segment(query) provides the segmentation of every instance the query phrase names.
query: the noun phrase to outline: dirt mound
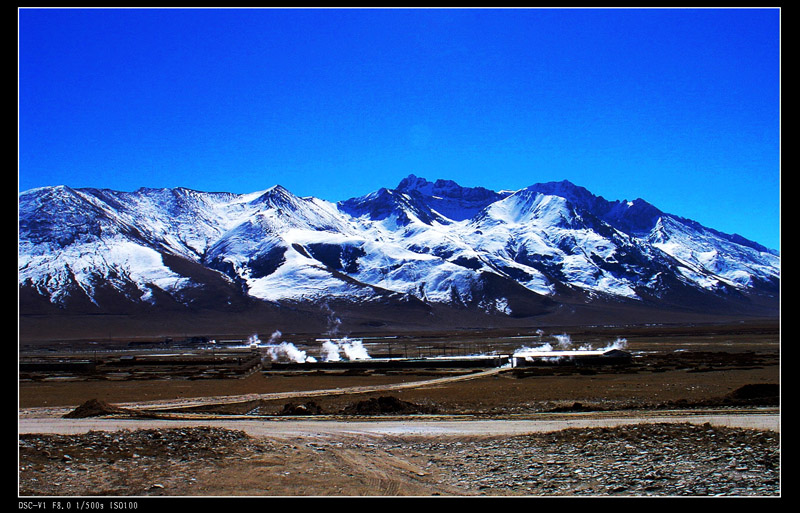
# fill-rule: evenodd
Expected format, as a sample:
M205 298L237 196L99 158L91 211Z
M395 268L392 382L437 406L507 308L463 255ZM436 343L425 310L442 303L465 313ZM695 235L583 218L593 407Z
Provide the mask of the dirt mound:
M122 408L117 407L103 401L96 399L90 399L72 411L62 416L65 418L85 418L116 414L124 414L129 412Z
M561 412L584 412L595 411L596 409L578 402L575 402L571 405L557 406L547 411L556 413Z
M377 398L372 398L346 406L342 411L343 414L350 415L372 415L395 414L434 413L436 408L418 405L413 403L404 401L392 396L382 396Z
M745 400L768 399L773 399L777 401L779 397L780 389L779 384L747 384L735 390L728 395L727 398L733 400Z
M285 415L289 416L296 415L302 416L309 415L318 415L322 414L322 408L313 401L310 401L302 404L287 403L279 413L279 415Z

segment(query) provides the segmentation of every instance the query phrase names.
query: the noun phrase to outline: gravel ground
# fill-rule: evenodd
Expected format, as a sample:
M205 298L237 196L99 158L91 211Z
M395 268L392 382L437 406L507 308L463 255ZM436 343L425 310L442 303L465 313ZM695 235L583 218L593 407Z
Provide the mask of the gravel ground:
M551 433L498 438L414 437L335 437L289 440L252 437L241 431L204 427L180 429L95 432L79 435L20 435L19 492L21 496L346 496L718 496L780 496L780 439L776 432L684 424L644 424L612 428L568 429Z
M492 495L582 495L597 496L625 495L692 496L767 496L780 494L779 440L776 433L687 425L653 425L629 426L611 429L602 428L565 431L499 440L464 442L429 442L409 445L408 449L432 454L432 464L448 470L449 482L455 486Z

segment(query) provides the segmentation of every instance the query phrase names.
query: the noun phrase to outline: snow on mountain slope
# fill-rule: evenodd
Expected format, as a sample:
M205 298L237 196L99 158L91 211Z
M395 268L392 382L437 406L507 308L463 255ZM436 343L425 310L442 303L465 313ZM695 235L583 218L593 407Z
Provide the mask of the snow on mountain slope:
M682 264L681 271L687 278L706 288L715 288L721 283L737 288L748 288L754 286L756 281L767 282L777 282L780 277L780 257L773 252L736 243L715 231L707 229L695 223L673 216L666 215L659 219L647 239L653 246L673 257Z
M376 222L386 229L394 231L412 224L420 224L431 225L435 223L444 224L450 224L450 220L434 210L427 204L422 196L414 191L406 192L383 188L360 198L354 198L338 203L339 209L353 217Z
M364 301L376 291L368 285L346 277L341 271L341 265L333 262L328 256L325 248L359 247L363 242L359 229L332 204L315 198L298 198L279 185L245 202L237 200L236 204L245 204L249 207L238 223L228 229L207 251L204 262L232 278L243 282L251 296L270 301L290 300L299 301L341 296Z
M564 198L524 189L487 207L480 215L468 224L473 247L486 254L493 256L495 265L524 272L531 279L520 281L523 285L543 294L553 294L556 282L565 282L583 289L631 298L637 298L632 283L616 275L600 263L616 263L615 254L620 243L626 237L610 230L615 237L604 236L592 229Z
M164 265L160 253L147 242L147 236L124 215L120 215L109 205L97 199L94 195L64 187L57 187L49 189L39 189L20 195L19 283L31 285L42 294L50 297L52 302L59 303L70 290L77 287L93 302L95 289L100 283L117 288L136 301L149 301L152 297L152 286L171 291L191 286L191 280L177 274ZM131 283L139 293L133 297L129 287Z
M266 301L320 301L334 297L362 303L380 297L414 297L424 301L510 314L526 310L526 304L572 290L589 298L600 296L635 302L668 296L683 297L688 289L715 294L724 290L775 292L780 278L780 258L777 252L660 211L645 201L608 201L566 181L534 185L518 191L498 193L486 189L461 187L451 181L430 182L410 174L395 190L385 189L335 204L315 198L300 198L280 186L248 194L208 193L184 189L141 189L131 192L51 187L22 192L19 199L19 282L55 304L65 304L71 295L81 294L97 304L97 287L112 288L132 301L156 303L165 293L181 303L188 291L216 291L206 281L212 276L248 297Z

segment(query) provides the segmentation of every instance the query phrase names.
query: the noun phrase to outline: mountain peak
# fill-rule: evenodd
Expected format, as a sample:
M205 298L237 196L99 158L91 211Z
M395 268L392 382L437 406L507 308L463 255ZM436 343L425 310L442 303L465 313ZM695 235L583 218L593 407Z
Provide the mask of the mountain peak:
M277 206L284 204L291 203L298 199L296 196L284 187L280 185L275 185L261 192L249 203L257 204L258 203L265 203Z
M582 206L594 204L599 197L593 194L587 189L581 186L576 185L568 180L555 181L535 184L524 189L532 192L536 192L548 195L553 195L562 197L574 203L578 203Z
M487 194L498 194L483 187L465 187L452 180L446 179L438 179L433 183L422 177L419 177L413 174L409 174L406 178L402 179L395 190L403 192L417 191L424 195L432 195L450 197L477 196L484 196Z
M400 182L396 190L405 193L417 193L424 202L433 210L454 221L461 221L472 217L492 203L508 196L482 187L464 187L452 180L441 179L432 182L412 174L411 174Z
M522 190L530 192L562 197L576 207L590 212L611 225L627 233L639 235L648 232L654 228L656 222L664 213L653 205L640 198L633 201L621 200L610 201L600 196L594 194L584 187L575 184L567 180L534 184Z
M396 190L400 191L419 190L430 188L433 184L424 178L415 176L414 174L409 174L407 177L402 179L396 188Z
M355 217L368 216L371 220L382 221L389 219L394 219L398 226L406 226L415 219L430 225L435 221L444 223L448 221L441 218L437 213L432 211L422 194L413 189L403 190L399 189L393 190L383 188L359 198L353 198L338 203L342 210Z
M332 205L313 198L300 198L280 185L248 194L190 192L186 189L140 189L131 193L101 189L44 188L19 194L19 278L21 297L30 298L32 307L67 308L71 301L90 301L92 313L157 305L190 305L201 297L203 304L219 304L218 291L223 291L224 300L307 301L331 297L360 303L378 290L430 302L518 316L541 313L542 302L604 297L637 304L680 306L696 300L696 309L718 306L729 313L733 300L748 312L754 312L749 296L767 302L776 297L780 281L780 257L735 236L726 236L691 221L664 214L644 200L608 201L567 180L534 185L509 194L478 187L463 187L451 180L429 181L411 174L394 189L384 189Z

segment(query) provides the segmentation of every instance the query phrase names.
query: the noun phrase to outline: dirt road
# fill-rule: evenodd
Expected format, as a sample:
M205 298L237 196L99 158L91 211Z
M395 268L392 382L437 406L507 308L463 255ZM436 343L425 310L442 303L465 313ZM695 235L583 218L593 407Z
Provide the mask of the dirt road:
M374 392L386 392L430 387L483 378L499 374L504 368L495 368L465 375L450 376L432 379L379 385L343 387L328 389L236 395L204 397L166 401L165 400L118 404L122 407L146 410L174 408L186 408L214 404L228 404L260 400L264 401L269 400L297 399L338 395L363 394Z
M779 433L780 423L779 411L775 409L741 412L701 411L693 410L665 412L634 411L612 412L590 412L563 414L539 414L527 419L451 420L440 418L388 420L361 420L353 421L309 419L252 420L252 416L228 416L223 420L204 414L179 414L175 420L95 418L91 419L61 419L68 409L29 408L19 410L19 433L34 433L78 434L93 430L108 430L208 426L242 430L251 435L277 437L310 436L314 437L353 434L384 435L452 435L463 436L492 435L507 436L554 431L566 428L609 427L640 423L686 423L771 430ZM495 376L504 369L498 368L470 374L407 382L367 386L356 386L327 389L270 393L203 397L122 403L117 406L140 411L189 408L214 404L229 404L260 400L296 399L424 388Z
M304 436L318 437L354 434L379 435L443 435L468 436L491 435L506 436L555 431L566 428L610 427L641 423L686 423L780 431L779 409L748 410L744 412L708 410L663 411L630 410L615 412L584 412L552 414L538 414L524 419L452 420L440 417L345 421L321 418L254 420L252 416L226 416L223 420L207 414L177 413L174 420L94 418L88 419L69 419L61 418L70 408L29 408L19 410L19 433L78 434L93 430L110 430L208 426L241 430L255 436L285 437ZM231 404L252 401L296 399L417 389L439 386L496 376L505 369L495 368L475 373L424 380L368 386L354 386L311 390L201 397L121 403L117 406L139 411L166 410L178 411L199 406Z
M687 495L774 496L780 493L779 420L776 413L732 414L661 412L657 414L633 413L629 415L562 415L523 420L428 421L419 419L354 421L284 420L175 421L41 418L21 420L20 432L61 434L22 434L20 440L20 495L187 496L360 496L591 495Z
M407 418L399 420L360 420L354 421L303 419L254 420L197 418L193 420L127 419L94 418L88 419L67 419L56 417L19 418L19 433L81 434L91 431L113 431L131 429L159 429L205 426L241 430L252 436L266 436L272 438L293 438L300 437L317 438L354 435L379 436L389 435L402 436L511 436L554 431L569 428L612 427L643 423L688 423L775 431L780 432L780 415L776 409L764 409L754 412L700 412L694 411L650 412L646 411L574 413L566 414L540 414L530 419L452 420Z

